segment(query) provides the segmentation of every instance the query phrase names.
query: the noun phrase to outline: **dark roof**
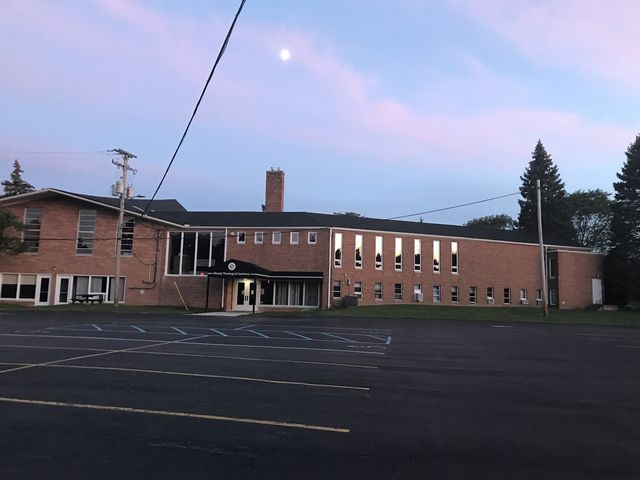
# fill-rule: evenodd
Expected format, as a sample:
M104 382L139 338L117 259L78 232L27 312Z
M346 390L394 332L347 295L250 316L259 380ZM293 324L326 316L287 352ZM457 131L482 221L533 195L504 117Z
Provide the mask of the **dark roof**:
M159 199L152 201L148 212L150 216L158 212L186 212L186 209L175 199ZM82 194L71 192L67 192L59 190L61 192L116 207L119 207L119 203L120 201L118 197L106 197ZM137 199L129 199L125 200L125 209L135 212L136 211L143 212L149 201L149 199L139 198Z
M303 212L185 212L159 212L154 216L173 223L195 227L268 228L296 228L300 227L315 228L327 227L357 229L377 231L422 234L452 237L471 238L524 243L538 243L537 234L519 231L496 230L483 228L396 220L391 220L362 217ZM572 246L576 245L568 242L556 242L549 238L544 240L546 244Z

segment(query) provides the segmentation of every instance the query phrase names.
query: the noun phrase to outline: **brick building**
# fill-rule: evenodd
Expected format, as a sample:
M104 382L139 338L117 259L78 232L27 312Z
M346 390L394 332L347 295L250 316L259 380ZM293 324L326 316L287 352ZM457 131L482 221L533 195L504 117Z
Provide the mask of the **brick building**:
M268 171L263 212L189 212L175 200L154 200L145 216L141 216L147 200L126 200L121 251L121 297L126 304L179 305L182 297L188 305L228 310L326 308L356 297L361 305L415 303L451 305L529 306L541 303L538 240L516 231L495 231L466 227L360 217L284 211L284 171ZM118 199L46 189L0 200L0 206L11 211L27 225L21 235L28 249L17 256L0 255L0 301L41 305L69 303L80 295L102 295L105 301L113 301ZM548 269L550 306L560 308L584 308L602 301L602 256L572 245L545 245Z

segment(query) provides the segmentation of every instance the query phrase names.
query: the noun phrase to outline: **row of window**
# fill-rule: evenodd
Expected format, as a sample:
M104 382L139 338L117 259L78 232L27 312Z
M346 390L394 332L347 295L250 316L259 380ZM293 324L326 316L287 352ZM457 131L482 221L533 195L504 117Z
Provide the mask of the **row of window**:
M76 254L81 255L92 255L94 251L94 247L96 226L96 210L91 210L79 209L77 236L76 239ZM41 236L41 224L42 210L39 208L25 208L23 238L26 253L38 253ZM122 226L122 235L120 251L121 255L131 255L133 248L133 239L135 223L135 219L131 217L125 217Z
M343 233L336 232L334 235L334 252L333 259L335 267L343 267ZM354 246L354 267L358 269L363 268L364 257L363 250L363 234L356 234ZM413 267L414 271L418 272L422 271L423 266L422 249L422 240L418 239L413 239ZM394 240L394 267L396 271L402 271L403 267L403 238L397 236ZM374 266L376 270L383 270L383 242L384 240L382 236L376 236L373 260ZM432 268L434 273L440 273L441 267L440 240L432 240ZM457 241L451 241L451 271L454 275L459 273L459 255L458 250L459 246Z
M335 300L343 297L343 282L339 280L333 281L332 296ZM441 285L432 285L432 299L433 303L441 303L442 299L442 290ZM468 288L468 303L473 304L478 303L478 289L475 285ZM458 285L454 285L450 287L450 299L452 303L459 303L461 293ZM423 300L422 284L414 284L412 300L421 301ZM379 300L383 300L383 284L380 282L374 282L374 299ZM353 295L362 299L363 293L363 281L356 281L353 285ZM403 283L394 283L394 300L403 300ZM503 304L512 304L512 293L511 288L503 288ZM486 287L486 300L489 305L495 303L494 292L494 287ZM529 300L527 288L523 288L519 290L520 300L519 304L528 304ZM536 289L536 303L542 302L542 293L541 289ZM549 302L553 305L555 302Z
M289 244L294 245L298 245L300 242L300 232L296 231L291 231L289 234ZM271 235L271 244L278 245L282 243L282 232L278 231L274 231ZM245 244L247 240L247 233L243 231L236 232L236 238L237 244ZM259 231L253 234L254 244L264 244L264 232ZM307 237L307 244L312 245L317 244L317 232L308 232Z

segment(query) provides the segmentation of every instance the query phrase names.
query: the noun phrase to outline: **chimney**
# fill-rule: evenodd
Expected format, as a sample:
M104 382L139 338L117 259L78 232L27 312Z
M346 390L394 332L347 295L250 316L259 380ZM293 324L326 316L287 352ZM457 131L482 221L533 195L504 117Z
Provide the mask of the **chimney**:
M264 212L284 212L284 172L278 168L273 168L266 172L266 186Z

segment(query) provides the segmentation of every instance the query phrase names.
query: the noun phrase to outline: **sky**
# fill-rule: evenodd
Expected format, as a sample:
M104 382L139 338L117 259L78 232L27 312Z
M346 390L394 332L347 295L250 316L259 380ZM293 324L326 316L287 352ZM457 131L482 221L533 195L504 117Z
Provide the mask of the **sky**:
M517 192L536 143L540 138L558 168L568 191L599 188L609 192L625 160L625 151L640 131L640 28L640 2L632 0L350 0L328 2L248 0L187 137L157 197L176 198L189 210L258 211L264 201L265 171L277 166L285 171L285 210L328 213L351 210L370 217L386 218L433 210ZM0 178L7 179L17 158L24 169L23 178L37 187L107 196L119 173L106 150L121 148L138 155L132 162L138 173L130 178L137 194L151 197L180 139L239 4L239 0L57 0L2 0L0 20ZM459 224L480 216L504 213L518 217L517 195L498 200L410 218L427 222ZM284 47L292 53L286 62L279 57Z

